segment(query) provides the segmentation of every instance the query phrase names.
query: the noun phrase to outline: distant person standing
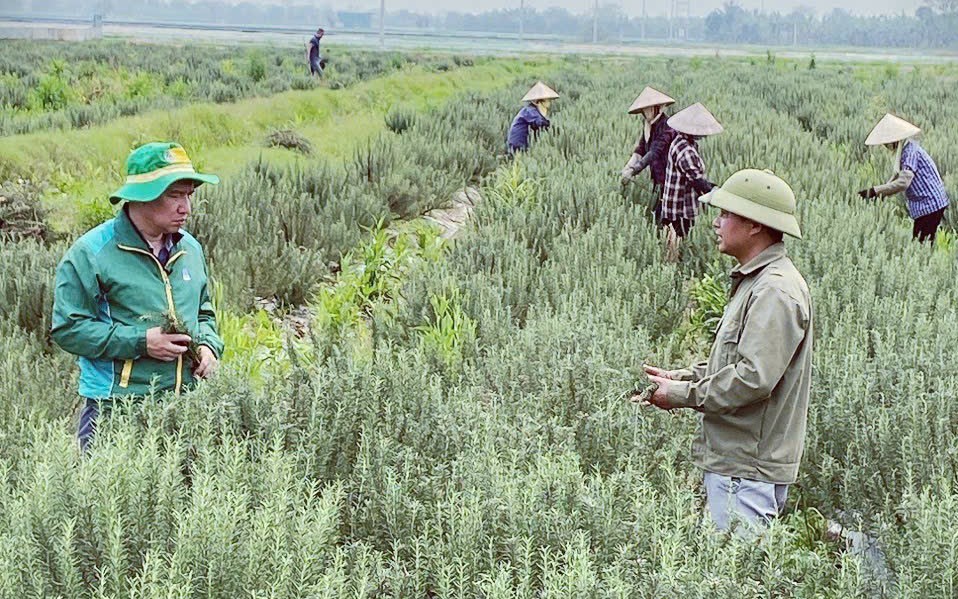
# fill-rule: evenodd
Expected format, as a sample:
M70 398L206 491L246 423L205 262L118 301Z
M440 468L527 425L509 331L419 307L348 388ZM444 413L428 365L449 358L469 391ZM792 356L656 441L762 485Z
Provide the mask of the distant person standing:
M320 53L320 42L325 32L323 28L319 28L307 43L307 59L310 69L311 75L316 75L322 77L326 62Z

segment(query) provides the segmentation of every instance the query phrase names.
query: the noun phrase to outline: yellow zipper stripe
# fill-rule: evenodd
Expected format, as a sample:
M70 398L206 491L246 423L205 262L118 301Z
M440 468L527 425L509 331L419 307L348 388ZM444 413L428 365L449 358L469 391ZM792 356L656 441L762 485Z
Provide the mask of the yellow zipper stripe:
M124 365L121 374L119 385L122 388L127 388L129 384L129 381L133 365L133 359L129 359L124 361Z
M177 259L182 256L186 254L185 250L182 250L170 256L167 261L167 265L166 266L168 267Z
M175 314L172 309L173 304L174 305L171 286L167 278L164 276L165 282L165 287L167 298L168 305L171 306L171 314Z
M118 244L119 248L125 250L143 254L149 256L157 266L164 283L169 310L172 316L176 314L172 291L172 287L168 276L165 269L153 253L139 248ZM177 361L175 391L175 396L179 397L182 385L182 377L183 361L182 356L178 356ZM174 260L185 254L184 250L175 254L168 259L167 264L171 264Z
M180 389L182 385L183 360L183 356L181 355L177 357L176 385L176 396L179 396Z

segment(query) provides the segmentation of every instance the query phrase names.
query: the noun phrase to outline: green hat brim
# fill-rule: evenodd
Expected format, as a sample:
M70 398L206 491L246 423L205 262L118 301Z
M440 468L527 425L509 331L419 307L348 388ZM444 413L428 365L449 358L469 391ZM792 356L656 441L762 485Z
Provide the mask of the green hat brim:
M801 240L802 236L798 221L793 214L787 214L759 204L740 196L731 193L719 187L715 187L708 193L698 199L704 203L754 221Z
M115 204L121 201L142 202L150 202L160 197L170 185L178 181L191 180L200 183L219 184L219 176L195 172L193 173L183 172L185 173L172 173L152 181L139 183L127 183L110 195L110 202Z

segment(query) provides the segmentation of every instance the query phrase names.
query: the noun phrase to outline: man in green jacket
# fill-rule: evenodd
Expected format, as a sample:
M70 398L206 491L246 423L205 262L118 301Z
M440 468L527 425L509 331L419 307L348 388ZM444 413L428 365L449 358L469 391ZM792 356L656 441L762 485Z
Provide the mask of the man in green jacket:
M727 530L740 520L758 526L776 517L784 507L789 485L795 482L804 446L812 363L812 306L807 284L786 254L783 233L801 239L794 194L785 182L769 172L749 169L735 173L720 187L703 196L700 200L722 210L713 222L720 252L733 256L739 264L732 270L730 299L718 328L708 361L683 370L669 371L647 366L648 378L659 386L649 401L661 409L690 408L702 413L701 432L692 449L696 465L703 469L709 513L717 528Z
M190 214L192 193L200 183L218 183L218 177L196 172L185 150L176 143L150 143L133 150L126 163L127 182L109 198L112 203L125 202L117 216L84 234L67 252L56 271L51 338L63 349L78 356L80 370L79 393L83 401L77 435L81 448L85 450L93 438L97 417L117 398L148 395L154 392L172 391L176 394L212 372L223 349L209 292L206 261L200 243L182 228Z

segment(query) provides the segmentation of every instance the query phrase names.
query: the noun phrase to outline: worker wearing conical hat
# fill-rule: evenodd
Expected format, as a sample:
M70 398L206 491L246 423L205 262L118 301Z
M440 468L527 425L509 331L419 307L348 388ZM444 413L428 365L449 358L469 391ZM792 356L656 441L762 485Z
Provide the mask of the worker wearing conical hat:
M867 199L888 196L904 192L907 200L909 216L914 220L913 237L922 242L928 239L934 241L937 231L949 202L944 184L934 161L915 139L921 129L905 120L887 113L870 133L865 142L869 146L883 145L895 153L894 164L894 174L888 183L859 191L860 196Z
M668 151L676 132L667 124L668 117L664 112L665 108L676 101L664 93L647 86L636 99L627 111L631 114L641 114L645 124L639 136L631 158L622 170L621 182L624 187L638 174L648 168L655 192L660 195L664 185ZM658 218L660 204L657 204L656 214Z
M705 166L700 154L697 143L700 138L723 132L723 127L702 104L696 103L668 118L667 124L677 132L669 148L662 199L660 225L666 229L668 244L668 258L672 261L677 260L679 240L688 234L698 213L698 198L715 187L706 176Z
M540 81L536 83L522 99L526 104L515 117L511 125L508 135L507 142L510 154L527 149L529 144L529 134L530 128L536 136L539 131L549 128L550 122L547 117L551 101L559 97L558 93Z

